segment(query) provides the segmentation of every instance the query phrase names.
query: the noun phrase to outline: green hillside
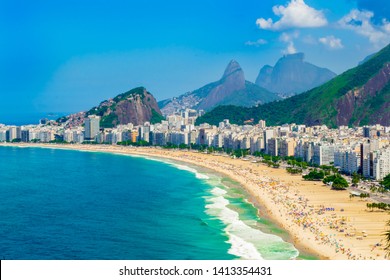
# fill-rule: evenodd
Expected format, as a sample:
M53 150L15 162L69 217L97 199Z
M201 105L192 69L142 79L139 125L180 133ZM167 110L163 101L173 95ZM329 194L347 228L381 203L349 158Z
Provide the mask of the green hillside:
M278 101L251 108L247 108L231 106L220 106L198 119L197 123L207 122L211 124L216 124L224 119L230 119L231 122L241 124L246 120L253 118L255 122L261 119L265 119L269 125L279 125L285 123L295 123L311 125L321 124L325 124L332 128L341 125L362 125L380 123L384 125L390 125L390 88L389 84L390 76L390 44L383 49L363 64L357 67L347 71L321 86L299 95L288 98L282 101Z

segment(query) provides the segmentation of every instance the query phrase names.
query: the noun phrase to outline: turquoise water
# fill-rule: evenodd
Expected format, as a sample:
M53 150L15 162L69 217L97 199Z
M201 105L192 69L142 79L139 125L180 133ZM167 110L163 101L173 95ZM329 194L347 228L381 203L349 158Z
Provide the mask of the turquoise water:
M162 162L158 160L102 153L86 152L53 149L0 147L0 259L154 259L193 259L289 259L297 257L299 253L291 244L283 241L281 237L268 233L273 226L257 216L257 211L240 188L213 173L173 162Z

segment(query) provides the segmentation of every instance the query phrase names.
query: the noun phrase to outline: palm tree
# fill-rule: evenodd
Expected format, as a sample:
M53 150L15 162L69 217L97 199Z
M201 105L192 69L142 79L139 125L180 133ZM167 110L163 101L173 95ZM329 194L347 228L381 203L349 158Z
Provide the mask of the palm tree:
M386 233L382 234L385 236L386 246L384 249L386 252L386 258L389 257L390 257L390 229L384 232ZM389 220L386 225L389 226L390 226L390 220Z

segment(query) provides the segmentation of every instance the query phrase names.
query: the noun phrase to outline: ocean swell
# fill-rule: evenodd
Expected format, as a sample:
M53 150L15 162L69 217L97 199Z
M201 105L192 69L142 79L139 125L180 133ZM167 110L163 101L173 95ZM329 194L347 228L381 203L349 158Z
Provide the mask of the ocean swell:
M232 245L228 252L242 259L252 260L267 259L292 259L298 256L299 252L293 247L293 245L286 242L280 237L275 235L265 233L256 228L250 226L240 219L239 213L229 208L230 203L228 199L228 195L227 191L219 187L214 186L210 191L211 196L205 198L206 200L206 212L209 216L218 218L225 226L224 232L228 238L228 243Z

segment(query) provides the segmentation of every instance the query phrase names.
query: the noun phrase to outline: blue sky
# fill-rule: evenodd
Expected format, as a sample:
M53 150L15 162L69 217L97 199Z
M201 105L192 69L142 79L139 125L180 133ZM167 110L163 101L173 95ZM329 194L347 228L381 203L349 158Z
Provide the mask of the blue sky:
M254 81L261 67L266 64L274 65L284 53L304 52L307 61L339 73L357 65L363 58L387 45L390 41L390 1L355 0L272 0L268 1L258 0L214 0L118 1L114 0L74 1L46 1L0 0L0 116L12 113L59 112L75 112L88 109L103 100L138 86L145 86L159 100L179 95L219 79L229 61L235 58L241 65L248 81Z

